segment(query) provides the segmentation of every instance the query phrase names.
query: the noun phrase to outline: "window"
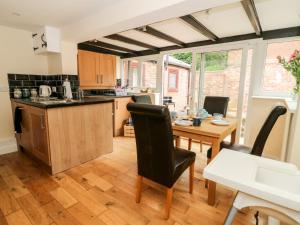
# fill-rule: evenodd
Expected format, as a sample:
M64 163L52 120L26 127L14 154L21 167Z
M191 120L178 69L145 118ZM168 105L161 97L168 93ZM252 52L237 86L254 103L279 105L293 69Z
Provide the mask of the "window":
M274 95L286 95L291 93L295 85L295 81L294 77L281 66L278 62L277 56L283 57L288 60L295 49L299 49L300 41L287 41L289 42L272 43L268 44L267 47L266 58L262 83L262 92L267 93Z
M178 90L178 70L174 69L169 69L168 74L168 91L171 92L177 92Z
M136 60L130 60L129 63L129 86L133 87L137 87L139 86L138 69L139 62Z
M154 60L148 60L150 61L146 61L142 62L142 87L149 88L156 88L157 70L157 62Z

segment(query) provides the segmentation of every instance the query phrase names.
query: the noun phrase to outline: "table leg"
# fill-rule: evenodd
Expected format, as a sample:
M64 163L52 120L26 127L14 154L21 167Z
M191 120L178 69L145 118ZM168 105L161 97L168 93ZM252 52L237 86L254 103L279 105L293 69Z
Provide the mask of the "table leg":
M176 147L180 147L181 142L180 137L181 136L176 136L175 141L175 143Z
M234 145L236 141L236 128L231 134L231 138L230 145Z
M213 205L215 204L216 188L216 183L212 181L208 181L208 203L209 205ZM215 139L212 143L212 155L211 159L213 159L218 153L220 149L220 143L218 139Z

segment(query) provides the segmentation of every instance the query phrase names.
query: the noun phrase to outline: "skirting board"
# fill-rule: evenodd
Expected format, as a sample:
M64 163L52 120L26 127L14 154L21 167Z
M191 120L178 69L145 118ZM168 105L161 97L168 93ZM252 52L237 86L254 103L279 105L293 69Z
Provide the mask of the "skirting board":
M0 140L0 155L7 154L7 153L16 152L17 150L17 146L15 138L12 138L8 139Z

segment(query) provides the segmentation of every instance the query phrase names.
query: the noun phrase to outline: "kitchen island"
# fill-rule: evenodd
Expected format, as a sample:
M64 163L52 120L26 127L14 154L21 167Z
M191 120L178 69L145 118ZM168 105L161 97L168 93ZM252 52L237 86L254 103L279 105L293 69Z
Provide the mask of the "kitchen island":
M105 97L98 97L100 98L86 99L79 101L66 102L62 101L37 101L12 99L12 110L14 117L14 121L18 123L20 128L16 134L16 138L19 150L32 156L44 164L51 174L55 174L93 159L105 154L112 152L113 125L113 100ZM15 113L16 108L20 113ZM15 119L16 115L20 118Z

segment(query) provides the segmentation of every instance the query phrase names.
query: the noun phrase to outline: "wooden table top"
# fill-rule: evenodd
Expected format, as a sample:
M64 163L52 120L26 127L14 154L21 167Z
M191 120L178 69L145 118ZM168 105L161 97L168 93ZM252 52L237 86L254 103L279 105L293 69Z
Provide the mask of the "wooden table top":
M234 118L226 118L230 123L229 125L223 126L215 125L211 123L212 118L209 118L202 121L201 126L181 126L173 124L173 130L176 131L181 131L196 134L214 137L219 137L217 138L223 137L223 136L228 134L228 132L233 130L236 129L238 120Z

